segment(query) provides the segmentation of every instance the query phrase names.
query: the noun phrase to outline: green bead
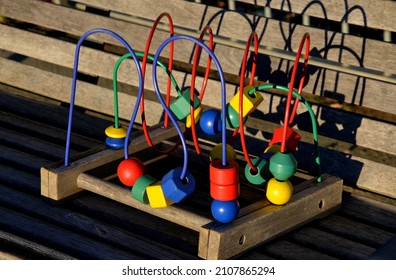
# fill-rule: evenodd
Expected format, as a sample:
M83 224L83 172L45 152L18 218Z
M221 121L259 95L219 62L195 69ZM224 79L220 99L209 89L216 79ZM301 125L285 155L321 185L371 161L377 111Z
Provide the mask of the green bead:
M258 169L257 172L254 172L248 163L245 167L245 176L248 181L252 184L257 185L262 185L268 181L272 176L269 170L269 162L266 160L262 158L255 158L251 160L254 166Z
M140 202L145 204L149 204L148 195L147 197L146 189L148 186L156 182L157 180L152 177L148 175L141 175L135 182L134 186L133 186L131 191L132 197L139 201Z
M226 124L228 128L237 128L240 126L239 121L239 113L229 104L227 104L226 119ZM243 118L243 123L245 123L248 117L247 116Z
M183 120L184 119L188 116L190 115L190 106L191 108L190 101L190 89L188 89L182 93L182 95L177 98L170 104L170 108L171 110L179 120ZM200 104L200 101L198 97L194 94L194 101L193 106L195 110Z
M295 174L297 167L297 162L293 155L292 154L288 152L282 153L283 152L279 152L275 154L270 158L270 160L269 169L272 174L277 180L281 181L285 181Z

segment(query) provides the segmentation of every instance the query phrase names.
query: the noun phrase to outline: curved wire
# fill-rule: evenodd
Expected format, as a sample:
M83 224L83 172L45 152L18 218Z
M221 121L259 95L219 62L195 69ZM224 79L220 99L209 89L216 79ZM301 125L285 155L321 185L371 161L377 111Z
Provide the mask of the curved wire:
M195 90L195 85L196 71L200 55L199 55L201 48L199 45L196 48L193 61L191 79L190 103L193 104L195 95L194 88ZM195 110L193 106L190 106L191 129L194 146L197 154L201 156L201 151L199 146L197 132L196 134L196 129L194 111ZM199 100L202 101L203 99L206 87L210 72L211 61L211 57L209 55L208 57L205 74L204 79L202 83L201 91L199 96ZM199 39L201 41L203 41L203 37L207 32L209 35L209 47L212 52L213 50L213 33L211 28L208 24L201 32Z
M176 35L165 40L159 47L155 55L153 63L155 66L160 54L167 44L176 40L180 40L182 39L191 41L201 46L211 57L216 66L219 73L221 83L222 105L222 165L225 166L227 165L226 147L226 117L225 113L226 103L226 91L224 74L220 63L213 52L201 41L193 37L186 35ZM183 136L183 134L179 126L175 117L162 98L157 79L157 67L153 67L152 76L154 86L157 96L165 111L167 112L181 139L184 155L184 160L182 172L180 176L183 180L187 171L188 161L188 155L186 142Z
M317 172L318 174L317 181L320 182L322 181L321 172L320 149L318 141L318 135L317 120L311 106L308 101L297 92L296 91L292 89L292 95L300 101L303 102L306 108L309 113L311 119L313 139L314 140L315 152L315 162L317 166ZM290 89L284 86L277 85L273 84L265 84L267 85L262 85L250 90L249 93L253 93L259 91L271 89L275 89L282 90L288 93ZM242 148L246 151L246 146ZM245 157L246 159L246 155L245 153Z
M283 132L280 152L284 153L286 148L286 142L287 128L294 119L297 109L299 99L296 99L293 108L291 115L290 113L290 109L295 77L297 72L298 64L304 44L306 44L305 48L304 67L304 75L301 77L299 87L299 94L301 93L305 79L308 63L310 44L310 37L309 33L305 33L300 43L294 63L293 71L292 71L287 98L285 114L284 119Z
M252 41L254 39L254 56L253 60L252 71L249 84L253 84L255 74L256 70L256 66L258 54L258 47L259 43L257 34L253 31L250 35L246 44L245 50L243 58L240 78L239 95L239 128L235 129L234 134L235 135L239 129L241 142L243 150L246 160L250 167L254 172L258 171L256 166L254 166L249 157L247 153L246 145L245 141L243 125L243 93L245 76L247 60L248 55Z
M142 69L143 77L145 77L145 72L147 63L147 59L151 43L154 33L156 30L157 26L162 18L166 17L168 19L169 27L169 34L171 38L174 34L174 29L173 22L172 18L169 13L165 12L159 15L153 24L148 37L145 48L142 63ZM141 114L143 131L147 141L150 146L154 147L148 131L148 129L145 117L144 106L144 91L143 93L141 105ZM169 63L168 68L169 72L172 72L173 64L173 60L174 46L173 41L170 45L169 54ZM167 86L166 103L168 107L170 103L170 93L171 87L170 78L168 78ZM164 119L164 127L168 127L168 114L165 114Z
M131 120L131 123L133 124L135 118L137 113L138 105L140 101L143 91L144 81L139 61L134 52L132 48L121 36L114 32L110 30L101 28L96 28L98 29L93 29L83 34L77 43L75 53L74 64L71 93L69 113L67 135L66 139L65 158L65 166L69 166L70 145L72 125L75 97L77 77L79 57L80 51L81 46L84 40L91 35L97 33L104 33L111 36L120 41L132 56L138 73L139 85L136 104L135 103L134 109ZM125 141L126 152L127 151L128 141L128 136ZM132 125L128 129L128 132L132 127Z
M114 67L113 74L113 83L114 105L114 124L115 128L119 128L119 123L118 102L118 70L121 64L124 60L132 57L131 53L127 53L118 59ZM178 93L180 96L182 93L177 83L175 78L172 74L168 69L165 64L158 60L157 65L161 67L167 74L171 80L172 83L175 89ZM144 56L144 52L135 52L136 56L140 58ZM154 57L150 55L146 56L150 61L154 61Z

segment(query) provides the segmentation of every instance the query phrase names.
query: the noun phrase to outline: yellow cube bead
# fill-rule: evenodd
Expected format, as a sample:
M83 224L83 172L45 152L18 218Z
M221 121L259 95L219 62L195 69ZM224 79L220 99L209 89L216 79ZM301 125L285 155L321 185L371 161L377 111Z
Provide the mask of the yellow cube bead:
M152 208L163 208L171 205L175 203L174 202L165 197L165 196L161 187L161 181L159 181L151 185L146 188L146 192L148 197L149 203Z
M263 100L263 98L261 94L257 92L252 93L254 94L249 94L250 89L251 90L255 88L251 85L248 85L244 87L243 92L243 100L242 98L243 106L243 117L245 117L256 109ZM237 112L239 113L239 98L240 92L239 90L235 96L231 99L230 104L233 109Z
M194 122L197 123L197 122L200 118L200 117L202 114L203 110L202 106L198 106L194 111ZM186 118L186 127L189 128L190 128L192 124L191 121L191 115L188 115Z

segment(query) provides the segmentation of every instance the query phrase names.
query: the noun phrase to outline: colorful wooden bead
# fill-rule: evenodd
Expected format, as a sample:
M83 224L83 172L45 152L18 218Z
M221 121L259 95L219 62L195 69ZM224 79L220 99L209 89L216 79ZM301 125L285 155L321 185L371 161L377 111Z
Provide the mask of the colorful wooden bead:
M221 165L221 160L213 160L210 165L210 194L213 199L223 201L235 200L239 195L240 191L239 178L239 167L237 161L228 161L226 166Z
M281 205L285 204L291 199L293 192L293 187L289 180L284 181L280 181L275 178L271 178L273 179L270 179L267 185L266 196L268 200L272 203L277 205Z
M126 129L122 127L116 128L114 126L110 126L105 129L105 133L108 137L106 139L106 145L113 149L120 149L124 148L126 133L127 135L127 131Z
M205 111L204 111L201 116L199 122L200 127L203 132L208 135L216 135L222 131L221 118L221 112L218 110L214 109L210 109Z
M216 159L221 159L222 157L222 143L217 143L211 151L210 154L210 161L212 161ZM227 144L226 145L226 155L227 161L235 161L236 159L236 154L235 150L231 145Z
M117 171L118 177L121 182L125 185L129 187L132 187L137 179L144 174L145 170L145 168L143 164L139 159L135 158L130 158L123 160L119 165Z
M146 191L150 206L153 208L164 208L173 204L174 204L174 202L167 198L164 193L161 186L161 181L159 181L154 184L147 187Z
M281 145L279 144L274 144L269 146L264 150L264 154L270 154L272 157L272 155L278 153L276 152L280 152L281 148Z
M239 113L229 104L227 104L226 107L226 113L227 111L226 118L226 126L229 128L239 128L240 125L239 120ZM246 122L248 117L247 116L243 118L243 123L245 123Z
M269 169L272 174L277 180L282 181L288 180L289 178L295 174L297 167L297 162L293 155L292 154L288 152L282 153L283 152L278 152L271 157L269 165Z
M295 152L301 137L298 133L289 127L287 127L286 130L286 141L285 145L287 150L293 153ZM271 140L269 143L270 146L279 143L281 143L283 138L284 129L285 128L282 127L275 129Z
M198 106L194 111L194 121L196 124L199 120L202 114L203 110L202 106ZM190 128L192 124L191 119L191 114L189 114L186 118L186 127L189 128Z
M176 203L181 201L189 195L193 193L195 189L195 179L189 171L186 172L186 177L183 179L180 178L182 173L182 167L177 168L173 169L163 176L162 181L162 189L166 197L172 201Z
M272 176L269 170L269 161L263 158L255 158L251 160L251 161L256 168L257 168L257 172L253 171L249 164L248 163L245 167L245 176L248 181L252 184L257 185L262 185L269 180Z
M116 128L114 126L110 126L106 128L105 131L106 136L110 137L111 138L125 138L127 134L127 130L126 129L122 127Z
M135 182L132 189L131 190L132 197L142 203L147 204L149 203L148 197L146 191L147 187L151 185L157 181L156 179L148 175L141 175Z
M108 147L112 149L123 149L125 144L125 139L123 138L115 138L107 137L105 142Z
M229 223L235 220L239 212L239 204L237 200L225 201L213 200L211 206L211 213L215 220L222 223Z
M186 118L190 113L191 102L190 101L190 89L188 89L185 91L170 104L170 108L171 110L179 120L182 120ZM198 97L194 94L194 97L193 106L195 110L200 104L200 101Z
M256 92L250 93L248 92L255 88L251 85L248 85L244 87L243 91L242 106L243 112L243 117L247 116L255 110L260 104L263 100L263 99L262 95L258 92ZM229 103L236 112L239 112L240 95L240 91L239 90L235 96L231 99L230 103Z

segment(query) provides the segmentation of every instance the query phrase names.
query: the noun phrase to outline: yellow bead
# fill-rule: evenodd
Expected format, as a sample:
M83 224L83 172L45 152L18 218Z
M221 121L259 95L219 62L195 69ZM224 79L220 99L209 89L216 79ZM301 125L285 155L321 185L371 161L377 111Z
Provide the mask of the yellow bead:
M116 128L114 126L110 126L106 128L105 133L108 137L113 138L125 138L127 133L127 131L124 127Z
M267 185L267 189L266 194L268 200L272 203L277 205L281 205L285 204L291 199L293 192L293 187L289 180L283 181L279 181L275 178L271 178L273 179L270 179Z
M174 202L165 197L164 193L161 187L161 181L159 181L151 185L146 188L146 192L148 197L149 203L152 208L163 208L172 205Z
M212 161L216 159L222 159L222 143L218 143L220 144L216 144L210 153L210 161ZM227 144L226 147L226 153L227 161L236 161L236 154L235 150L231 145Z
M275 144L270 146L269 146L265 149L264 153L276 154L276 153L280 152L281 146L279 144Z
M203 110L202 106L197 107L194 111L194 122L197 123L200 118L202 114ZM186 118L186 127L189 128L191 127L191 115L188 115Z
M251 85L247 85L243 90L243 97L242 101L243 105L243 117L245 117L256 109L263 100L263 99L262 95L258 92L254 92L253 94L249 94L250 89L251 90L255 88ZM240 92L239 90L235 96L231 99L230 104L235 111L239 113L239 98Z

